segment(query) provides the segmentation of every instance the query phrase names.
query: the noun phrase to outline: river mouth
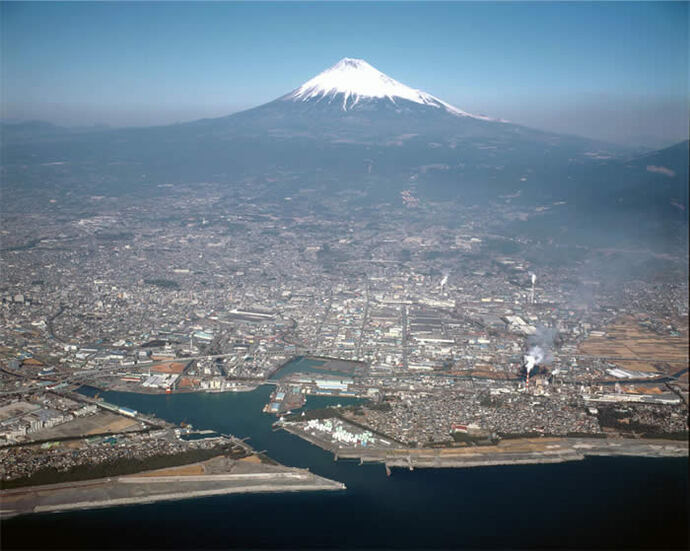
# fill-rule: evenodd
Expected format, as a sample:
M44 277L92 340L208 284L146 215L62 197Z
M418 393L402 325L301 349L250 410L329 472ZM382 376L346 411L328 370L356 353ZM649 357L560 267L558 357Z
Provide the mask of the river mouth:
M150 414L176 424L192 425L196 430L210 430L223 434L228 434L245 439L257 451L265 452L269 457L287 466L306 468L317 474L322 472L338 472L331 454L288 433L274 428L277 417L262 411L274 387L270 384L266 384L247 392L163 394L152 395L114 391L100 391L91 387L80 387L79 392L91 396L97 393L107 402L134 409L143 414ZM340 405L345 406L363 403L362 399L348 397L313 395L308 397L303 409L316 409ZM379 471L384 472L383 466L379 466Z

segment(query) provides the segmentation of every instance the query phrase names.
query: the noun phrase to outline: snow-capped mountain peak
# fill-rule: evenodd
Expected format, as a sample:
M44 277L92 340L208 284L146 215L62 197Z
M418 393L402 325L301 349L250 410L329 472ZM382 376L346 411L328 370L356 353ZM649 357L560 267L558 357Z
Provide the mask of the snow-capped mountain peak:
M485 120L494 120L486 116L467 113L425 92L411 88L382 73L362 59L344 58L334 65L308 81L282 99L301 102L325 100L329 102L337 101L342 102L342 109L346 111L355 107L361 100L370 99L386 99L394 103L398 98L419 104L442 109L454 115Z

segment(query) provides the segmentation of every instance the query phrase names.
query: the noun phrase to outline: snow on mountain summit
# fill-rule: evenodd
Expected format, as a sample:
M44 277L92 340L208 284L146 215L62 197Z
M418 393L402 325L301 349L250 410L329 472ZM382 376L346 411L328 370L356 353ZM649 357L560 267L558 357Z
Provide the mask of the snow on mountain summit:
M296 101L320 101L325 99L329 102L342 101L342 109L346 111L351 109L363 99L387 99L395 104L397 98L423 105L442 109L454 115L485 120L495 120L485 116L469 114L427 93L407 86L382 73L365 61L360 59L344 58L334 65L311 79L282 99Z

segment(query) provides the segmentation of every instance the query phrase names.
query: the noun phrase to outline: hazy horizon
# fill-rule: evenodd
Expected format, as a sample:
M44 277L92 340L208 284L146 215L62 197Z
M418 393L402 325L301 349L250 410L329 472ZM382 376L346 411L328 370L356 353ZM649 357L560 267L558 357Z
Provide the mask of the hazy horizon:
M637 120L629 120L625 118L625 107L616 102L616 98L612 97L602 100L612 108L605 106L593 105L593 101L584 101L559 107L558 112L538 111L534 109L521 111L517 106L511 115L497 114L491 111L478 109L469 111L493 116L535 129L584 137L624 146L654 149L661 149L690 139L690 133L682 134L682 127L678 134L664 137L654 133L654 128L663 127L663 123L656 117L659 111L663 111L663 106L652 108ZM100 118L86 119L77 121L70 118L51 118L48 114L32 116L3 118L1 122L12 124L16 123L43 122L67 128L81 128L102 127L115 129L120 128L162 126L191 122L203 119L224 117L263 105L264 101L255 105L228 106L227 110L209 110L205 105L190 106L184 111L160 111L153 114L144 109L124 114L124 120L119 121ZM582 110L593 110L600 116L593 121L584 120L580 117ZM623 126L633 131L623 136L616 133ZM678 123L675 117L670 123ZM83 113L83 109L74 108ZM686 118L690 117L690 109Z
M0 117L7 122L39 120L63 126L154 126L224 116L265 103L283 95L344 57L361 57L394 79L432 94L468 112L484 114L539 129L577 135L635 147L663 147L688 138L688 3L423 3L329 3L321 5L306 3L130 3L2 3L2 95Z

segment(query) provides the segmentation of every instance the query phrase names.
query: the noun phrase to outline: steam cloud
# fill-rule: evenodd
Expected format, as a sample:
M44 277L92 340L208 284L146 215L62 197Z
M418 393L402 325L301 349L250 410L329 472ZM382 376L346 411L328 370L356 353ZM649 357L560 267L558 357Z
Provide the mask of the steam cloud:
M524 356L524 365L528 376L533 368L544 362L550 362L553 358L551 351L557 337L557 333L556 329L546 327L542 326L538 326L536 332L528 338L529 350Z
M539 365L543 361L544 357L544 351L538 346L532 346L528 352L524 357L525 366L528 376L531 371L535 365Z

